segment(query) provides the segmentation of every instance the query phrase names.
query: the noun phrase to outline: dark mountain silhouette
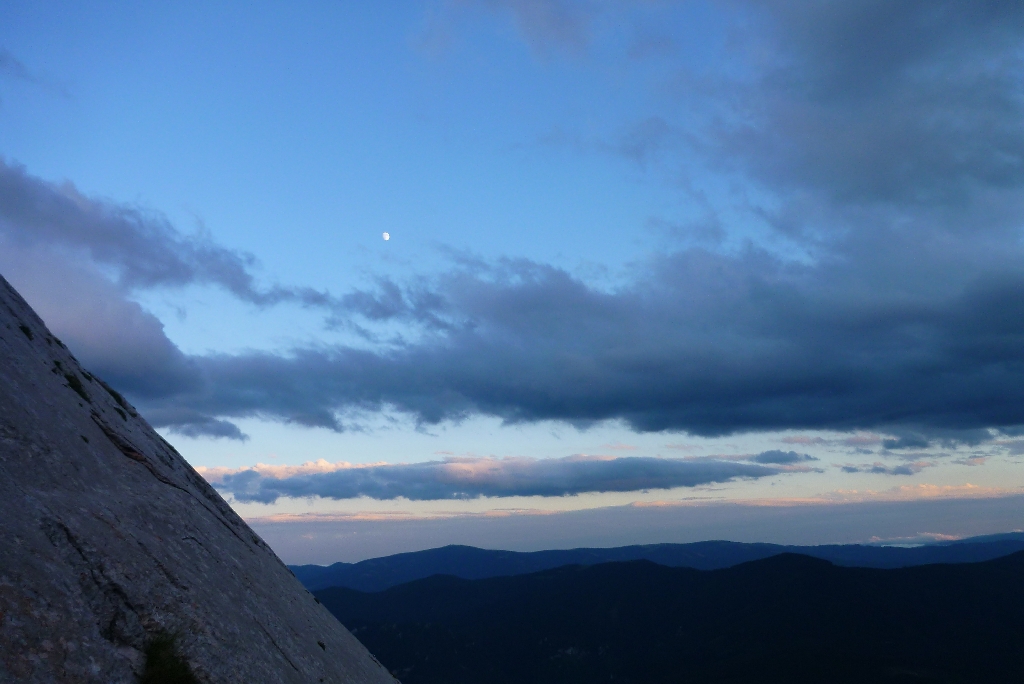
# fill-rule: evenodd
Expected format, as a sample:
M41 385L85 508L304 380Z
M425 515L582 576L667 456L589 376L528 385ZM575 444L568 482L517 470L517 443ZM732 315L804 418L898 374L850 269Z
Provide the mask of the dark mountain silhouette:
M315 601L260 538L117 391L84 369L10 286L0 277L0 600L0 682L99 684L149 682L283 683L338 682L386 684L394 680L352 635Z
M849 568L801 555L784 554L715 571L671 568L644 561L565 567L527 575L473 580L438 575L370 594L337 587L314 592L406 684L520 684L737 682L1024 682L1024 551L1009 556L980 563L929 565L897 569Z
M589 548L527 552L487 550L466 546L451 546L372 559L352 564L338 563L328 566L308 565L290 566L297 578L310 590L338 586L367 591L379 591L414 580L440 574L470 579L526 574L568 565L592 565L617 561L647 560L666 566L707 570L723 568L784 553L797 553L830 561L838 565L858 567L893 568L938 563L956 563L984 561L1024 550L1024 533L1009 533L907 548L888 546L855 545L789 546L771 544L710 541L696 543L641 545L612 548Z

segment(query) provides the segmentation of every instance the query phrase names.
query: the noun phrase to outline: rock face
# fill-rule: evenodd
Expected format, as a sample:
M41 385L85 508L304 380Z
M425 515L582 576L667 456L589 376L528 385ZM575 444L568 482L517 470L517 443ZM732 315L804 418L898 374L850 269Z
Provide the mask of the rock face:
M117 393L83 369L9 284L0 276L0 682L137 682L145 670L147 645L173 640L173 649L201 683L338 682L396 684L394 679L337 620L308 593L279 559L206 482Z

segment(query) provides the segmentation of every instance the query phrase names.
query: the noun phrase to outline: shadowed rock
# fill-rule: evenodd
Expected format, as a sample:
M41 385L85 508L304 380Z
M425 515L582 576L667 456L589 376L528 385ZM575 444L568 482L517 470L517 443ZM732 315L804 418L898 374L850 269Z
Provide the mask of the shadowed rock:
M84 370L8 283L0 276L0 682L136 682L155 667L145 661L156 652L199 682L331 682L395 684L392 676L299 583L274 553L120 394Z

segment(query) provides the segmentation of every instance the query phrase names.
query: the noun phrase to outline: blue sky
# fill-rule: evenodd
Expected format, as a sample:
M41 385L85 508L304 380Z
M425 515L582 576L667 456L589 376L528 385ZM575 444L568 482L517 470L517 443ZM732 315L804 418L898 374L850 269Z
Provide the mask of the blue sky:
M390 520L431 520L446 541L461 541L456 518L542 511L555 529L572 529L566 511L601 508L610 519L630 504L772 506L862 506L919 499L980 502L1024 493L1023 442L1024 168L1021 11L1015 3L734 1L449 0L436 2L177 5L6 3L0 11L0 269L88 366L121 390L250 519L287 521L288 540L358 519L387 539ZM813 541L868 539L882 532L835 512ZM884 534L947 533L948 519L928 513ZM603 543L649 541L638 524L614 526ZM1020 520L978 515L977 533L1020 527ZM531 545L509 531L494 546ZM417 545L396 531L390 551ZM537 536L573 545L569 534Z

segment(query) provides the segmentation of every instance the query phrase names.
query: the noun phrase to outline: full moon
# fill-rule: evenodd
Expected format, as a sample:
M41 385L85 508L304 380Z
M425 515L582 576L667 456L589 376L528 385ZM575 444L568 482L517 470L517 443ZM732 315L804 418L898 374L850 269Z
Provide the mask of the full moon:
M387 231L382 234L383 240L387 241L390 239L390 235Z

